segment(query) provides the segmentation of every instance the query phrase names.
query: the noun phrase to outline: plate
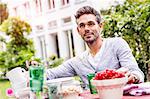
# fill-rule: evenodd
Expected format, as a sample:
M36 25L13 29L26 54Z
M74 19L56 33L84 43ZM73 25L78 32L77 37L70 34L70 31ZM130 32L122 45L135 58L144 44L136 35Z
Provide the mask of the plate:
M64 78L59 78L46 81L47 84L60 82L66 82L74 80L74 78L72 77L62 77Z

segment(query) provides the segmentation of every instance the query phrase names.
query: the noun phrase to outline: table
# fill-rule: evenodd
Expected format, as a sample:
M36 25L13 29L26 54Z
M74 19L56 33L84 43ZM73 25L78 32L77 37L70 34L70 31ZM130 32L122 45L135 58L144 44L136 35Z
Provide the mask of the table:
M79 95L82 97L84 98L82 99L99 99L99 98L98 94L90 94L90 92L89 91L85 91ZM121 99L150 99L150 95L145 95L141 96L123 96L123 98ZM110 99L111 99L111 98L110 97Z

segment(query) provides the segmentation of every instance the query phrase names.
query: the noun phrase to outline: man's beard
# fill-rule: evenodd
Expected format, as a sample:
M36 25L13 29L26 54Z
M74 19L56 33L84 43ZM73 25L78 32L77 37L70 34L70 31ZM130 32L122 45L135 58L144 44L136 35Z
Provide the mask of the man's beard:
M95 38L90 40L86 40L84 39L85 42L89 45L90 44L91 45L92 44L97 40L98 36L95 36Z

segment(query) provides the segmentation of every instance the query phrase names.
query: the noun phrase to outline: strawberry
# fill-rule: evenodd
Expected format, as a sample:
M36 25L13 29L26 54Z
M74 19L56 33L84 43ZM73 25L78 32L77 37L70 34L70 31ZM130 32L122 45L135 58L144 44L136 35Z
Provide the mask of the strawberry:
M95 78L94 76L94 80L99 80L112 79L125 77L126 76L122 73L117 72L114 70L106 69L106 70L96 73Z

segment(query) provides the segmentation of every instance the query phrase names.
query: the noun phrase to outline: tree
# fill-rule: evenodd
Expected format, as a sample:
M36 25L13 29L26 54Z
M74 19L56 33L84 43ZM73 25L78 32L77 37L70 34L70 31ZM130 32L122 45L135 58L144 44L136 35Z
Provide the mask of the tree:
M7 19L9 14L8 15L7 5L2 3L0 3L0 26L4 20Z
M0 68L7 68L9 70L15 67L20 66L24 67L25 69L25 61L30 59L34 54L34 50L33 43L31 40L26 38L26 36L30 34L31 30L31 28L29 24L28 23L17 18L9 18L3 22L0 28L0 30L6 33L10 38L9 42L6 43L6 51L1 52L0 55Z
M139 66L145 74L146 76L148 73L148 64L150 64L150 1L148 0L125 0L127 1L123 4L125 5L119 5L115 7L114 7L108 11L110 14L105 16L105 20L104 24L105 24L104 28L103 33L102 33L104 37L108 37L109 36L113 37L118 36L122 36L129 44L137 61L139 65ZM147 79L146 77L145 79Z

